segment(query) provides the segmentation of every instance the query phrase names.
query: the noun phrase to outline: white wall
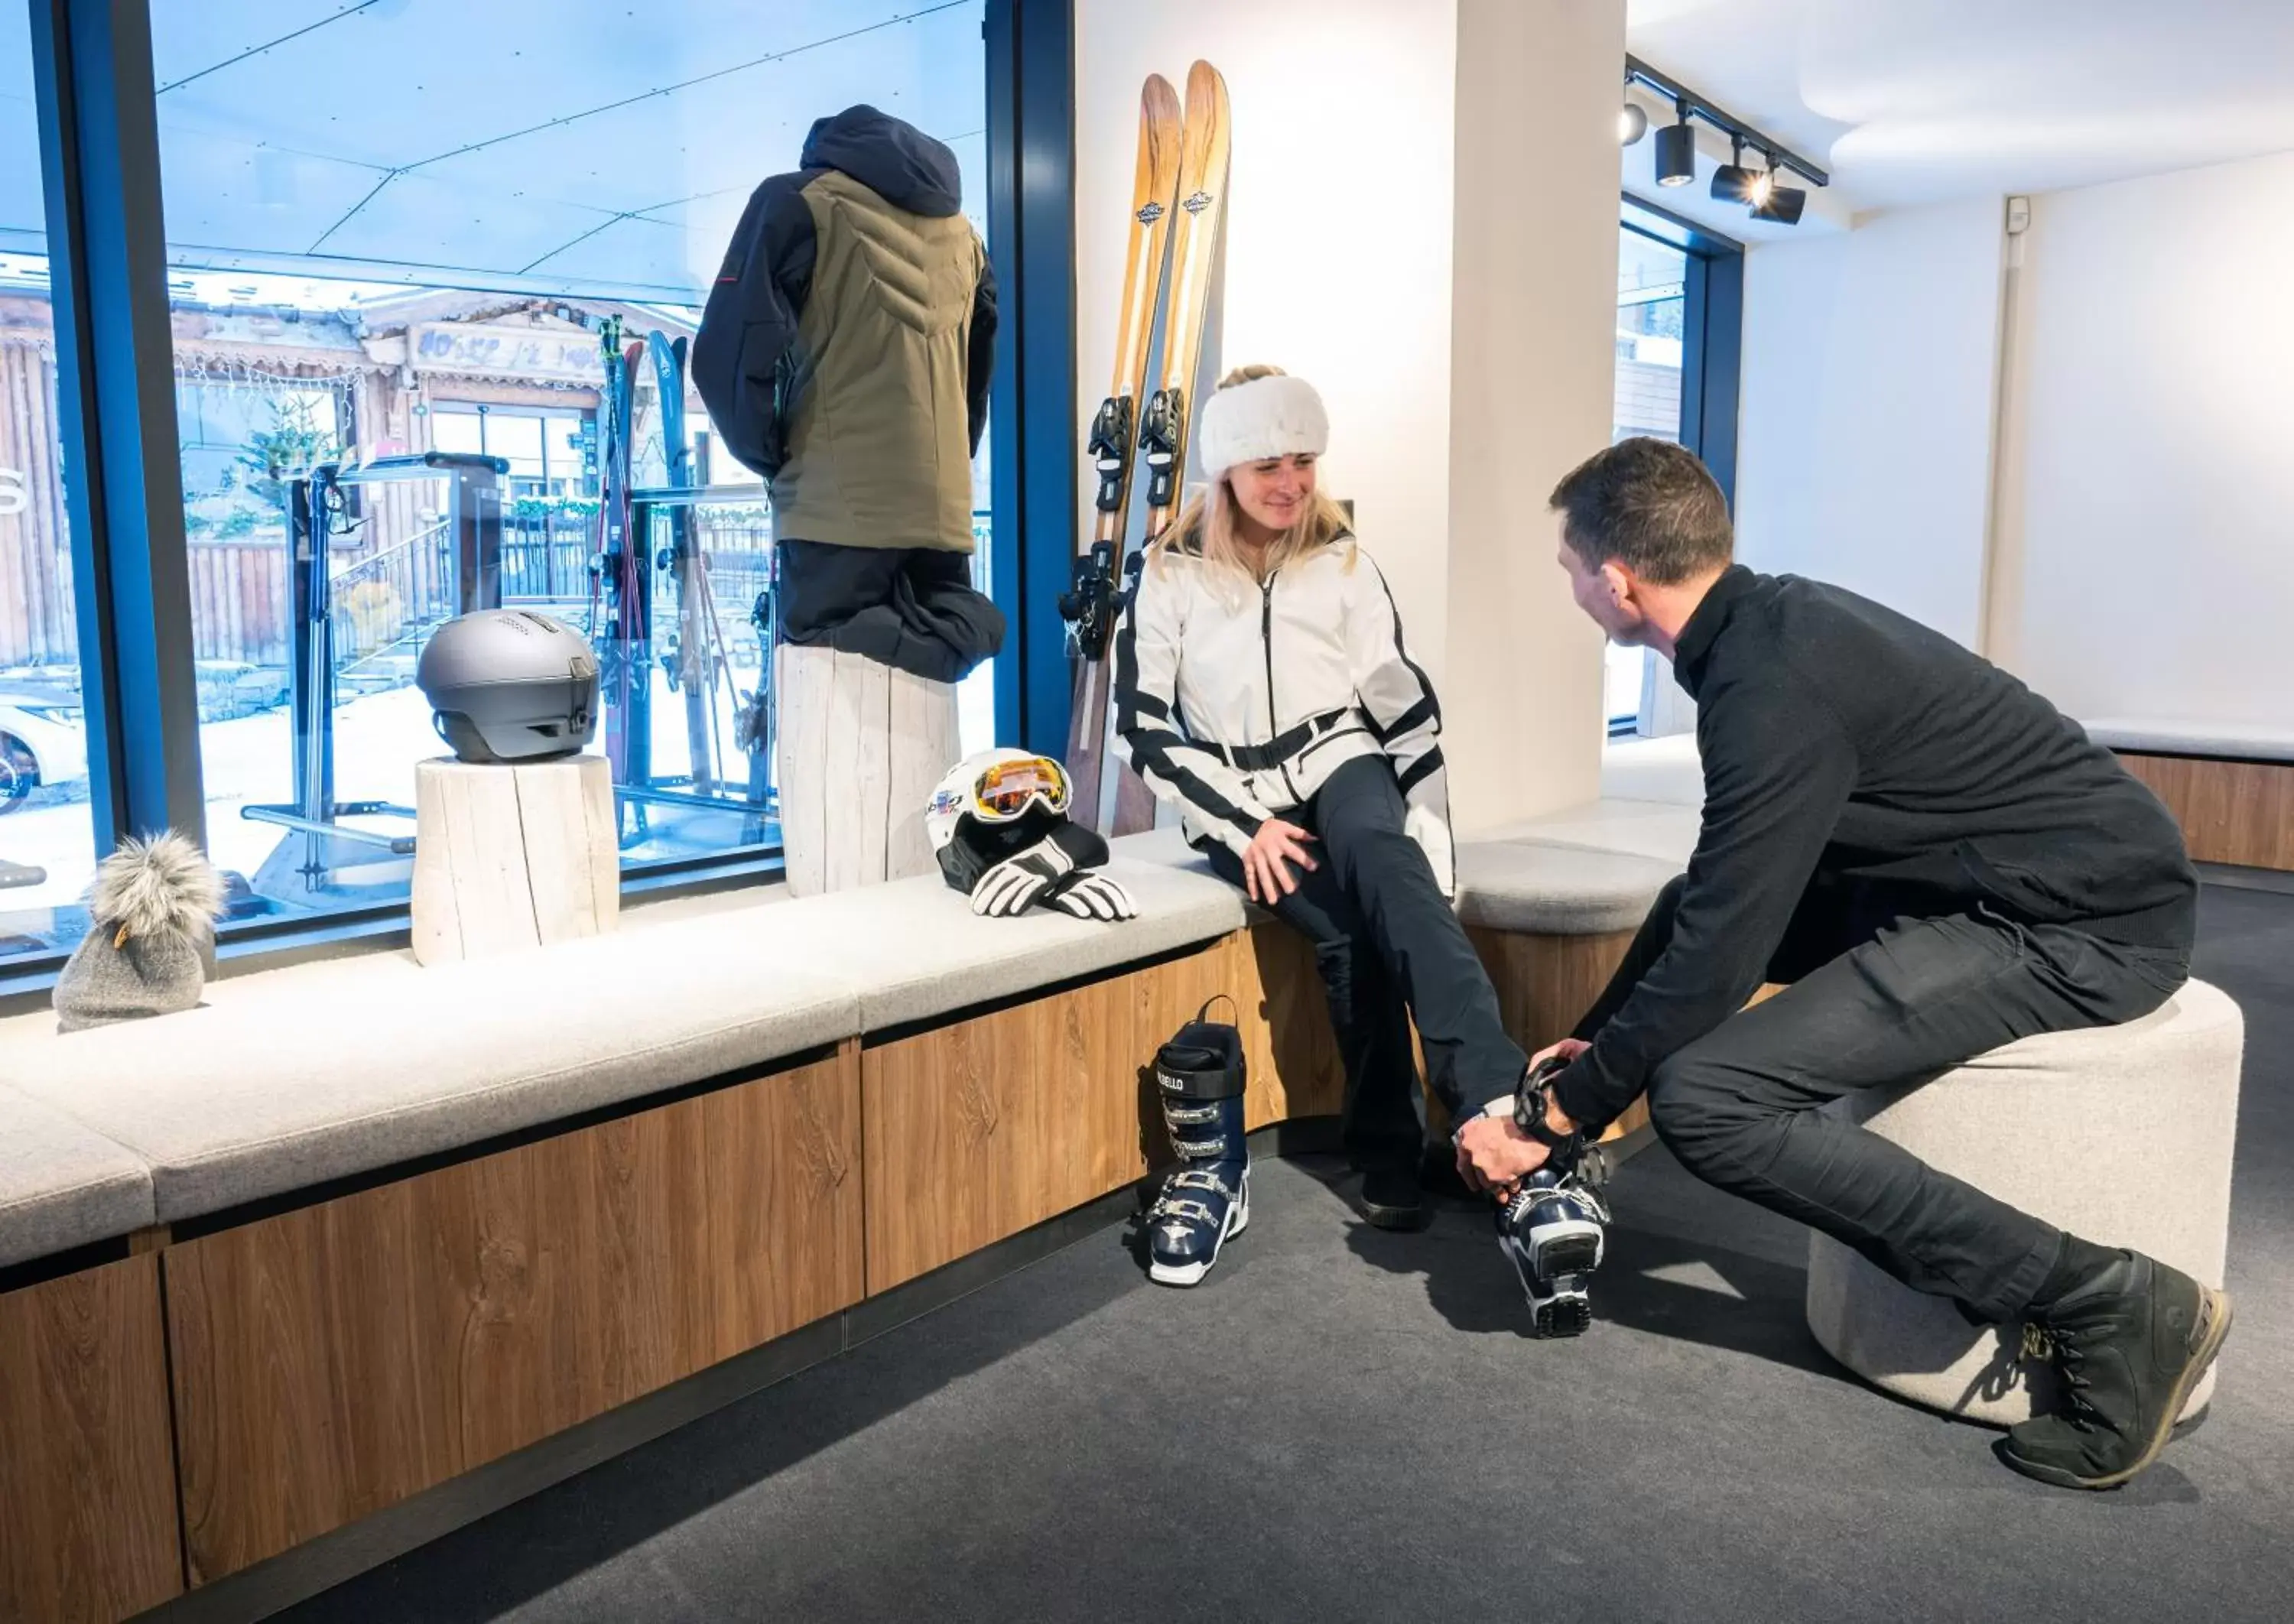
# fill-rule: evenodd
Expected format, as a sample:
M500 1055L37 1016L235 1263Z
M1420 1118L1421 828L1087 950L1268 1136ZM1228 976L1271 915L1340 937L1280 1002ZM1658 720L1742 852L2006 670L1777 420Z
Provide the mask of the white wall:
M1182 93L1192 61L1202 57L1221 69L1231 93L1232 145L1222 294L1205 339L1208 378L1249 362L1271 362L1311 379L1324 396L1333 425L1325 488L1354 502L1359 532L1390 578L1413 651L1438 678L1444 672L1448 493L1450 303L1456 6L1449 0L1078 0L1076 8L1077 398L1087 411L1108 393L1137 135L1139 88L1147 73L1161 72ZM1088 528L1092 481L1080 479L1083 524Z
M1741 560L1762 571L1795 572L1834 582L1884 603L1973 647L1981 639L1998 358L2004 200L1987 198L1864 218L1848 233L1752 247L1747 252L1737 517Z
M1612 388L1618 161L1614 130L1623 46L1624 0L1076 0L1078 386L1086 408L1107 394L1135 149L1139 85L1153 70L1179 85L1198 56L1219 68L1230 86L1233 151L1222 285L1206 337L1206 374L1265 361L1311 378L1324 395L1333 424L1325 487L1354 503L1358 530L1391 581L1412 649L1442 686L1454 820L1467 831L1597 796L1602 713L1599 637L1568 601L1542 497L1566 468L1607 443Z
M2036 199L2013 316L2017 330L1993 620L2002 660L2073 714L2284 724L2294 710L2294 302L2286 293L2286 268L2294 263L2294 153L2047 195Z

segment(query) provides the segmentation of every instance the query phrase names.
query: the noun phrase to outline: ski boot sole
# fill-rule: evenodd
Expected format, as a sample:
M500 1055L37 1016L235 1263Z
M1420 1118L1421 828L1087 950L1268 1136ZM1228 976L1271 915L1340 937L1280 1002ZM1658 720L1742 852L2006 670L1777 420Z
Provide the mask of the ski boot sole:
M1581 1292L1564 1293L1535 1306L1534 1318L1538 1336L1546 1340L1574 1337L1583 1334L1593 1321L1590 1300Z
M1182 1287L1197 1285L1215 1264L1225 1243L1247 1228L1249 1219L1247 1176L1238 1200L1231 1206L1225 1224L1208 1257L1196 1263L1175 1265L1151 1262L1148 1277L1156 1283Z
M2226 1292L2201 1286L2199 1340L2141 1455L2133 1465L2115 1473L2088 1479L2041 1463L2024 1460L2002 1446L2001 1458L2021 1474L2053 1486L2086 1490L2107 1490L2122 1486L2153 1464L2167 1445L2191 1393L2218 1355L2230 1330L2233 1314L2232 1300Z
M1592 1322L1592 1311L1585 1282L1600 1263L1604 1254L1603 1228L1589 1221L1573 1220L1549 1225L1533 1252L1525 1256L1507 1247L1531 1308L1536 1336L1549 1340L1582 1336Z

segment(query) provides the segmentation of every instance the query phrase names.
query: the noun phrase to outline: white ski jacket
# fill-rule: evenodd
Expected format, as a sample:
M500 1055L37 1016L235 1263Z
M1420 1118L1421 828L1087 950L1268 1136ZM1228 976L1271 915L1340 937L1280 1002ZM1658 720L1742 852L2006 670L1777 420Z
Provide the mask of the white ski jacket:
M1407 805L1406 829L1426 852L1445 895L1454 894L1454 867L1437 702L1429 680L1407 654L1393 598L1373 560L1351 534L1343 534L1258 583L1206 564L1196 543L1150 553L1116 635L1114 700L1120 752L1159 798L1175 803L1191 844L1218 839L1240 855L1266 817L1302 806L1345 761L1382 753L1391 759Z

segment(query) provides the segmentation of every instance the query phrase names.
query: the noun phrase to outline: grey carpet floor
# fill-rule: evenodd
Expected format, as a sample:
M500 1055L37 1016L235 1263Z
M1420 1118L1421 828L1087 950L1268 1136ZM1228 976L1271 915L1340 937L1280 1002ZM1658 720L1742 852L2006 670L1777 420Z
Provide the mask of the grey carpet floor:
M1659 1149L1633 1158L1612 1187L1620 1219L1587 1336L1550 1344L1525 1337L1518 1291L1478 1212L1446 1209L1428 1234L1393 1237L1359 1224L1335 1164L1262 1161L1254 1173L1254 1221L1202 1287L1181 1293L1146 1285L1118 1227L718 1414L321 1596L289 1616L318 1620L1363 1619L2168 1620L2294 1619L2294 1424L2278 1406L2294 1360L2294 897L2209 888L2199 970L2239 997L2249 1024L2229 1279L2240 1311L2212 1412L2120 1493L2086 1497L2030 1484L1996 1463L1988 1433L1879 1396L1832 1367L1803 1327L1803 1233L1693 1181Z

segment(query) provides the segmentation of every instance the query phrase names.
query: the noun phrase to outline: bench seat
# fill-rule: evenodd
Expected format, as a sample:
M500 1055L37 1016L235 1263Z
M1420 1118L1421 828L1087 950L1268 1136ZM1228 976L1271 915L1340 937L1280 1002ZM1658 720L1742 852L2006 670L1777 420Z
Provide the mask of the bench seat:
M153 1179L142 1158L56 1109L10 1089L0 1087L0 1268L69 1250L147 1227L155 1220Z
M2083 724L2091 741L2118 751L2241 760L2294 762L2294 728L2256 723L2205 722L2189 719L2112 717L2095 719Z

